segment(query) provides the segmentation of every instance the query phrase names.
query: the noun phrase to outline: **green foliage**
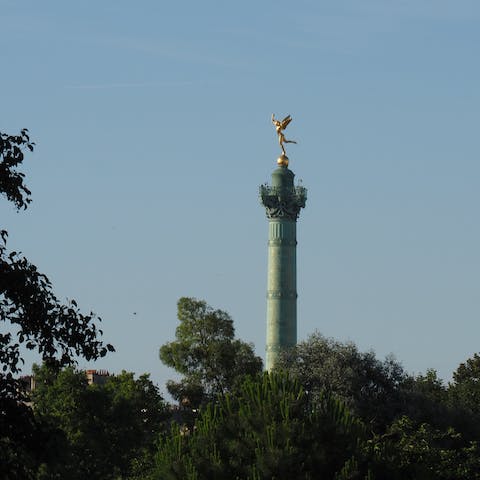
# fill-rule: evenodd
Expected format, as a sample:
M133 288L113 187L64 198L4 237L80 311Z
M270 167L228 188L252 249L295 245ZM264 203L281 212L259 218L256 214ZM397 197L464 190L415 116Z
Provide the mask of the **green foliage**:
M480 416L480 355L476 353L472 358L467 359L465 363L461 363L457 369L453 374L453 381L449 389L451 399L458 405L465 409L473 415Z
M143 375L134 380L134 374L123 371L120 375L110 377L104 385L88 385L85 374L70 367L63 370L57 375L46 366L34 368L37 386L33 396L36 416L60 437L63 435L62 455L58 460L45 463L43 467L45 478L55 478L55 475L71 479L105 479L126 478L133 470L138 474L142 468L148 469L154 440L162 429L167 414L165 405L156 388L147 375Z
M457 409L451 406L448 397L448 390L446 386L438 376L435 370L429 368L425 375L412 376L408 377L402 385L404 401L404 405L403 414L409 417L417 423L427 423L440 430L444 430L451 426L460 427L458 420Z
M23 361L20 355L20 345L24 344L30 350L37 349L42 355L44 360L59 365L72 364L76 356L82 356L89 360L103 356L114 347L104 344L96 339L100 332L94 324L95 315L81 315L74 299L67 305L61 304L51 290L51 284L46 276L40 273L33 264L16 252L7 252L6 244L8 233L4 230L0 230L0 320L6 323L4 333L0 334L0 363L3 373L1 380L10 384L12 377L8 373L18 373L20 365ZM26 208L30 202L30 192L23 182L25 175L17 170L24 159L23 149L27 148L32 152L34 143L30 142L27 130L23 129L19 136L9 136L0 132L0 192L18 208ZM7 389L1 388L0 393L6 393Z
M446 386L433 370L428 370L425 375L409 376L392 357L380 362L372 352L361 353L353 343L341 343L315 334L282 356L280 367L275 373L259 379L249 379L233 391L218 389L216 399L211 395L209 404L200 414L193 428L173 425L170 435L161 439L152 478L179 479L238 479L325 478L348 479L479 479L480 461L478 418L480 399L480 356L476 355L460 366L454 375L454 382ZM202 396L205 391L201 380L208 377L207 370L193 368L208 357L210 339L217 341L211 330L199 328L191 319L204 316L193 314L191 307L186 318L190 321L177 337L177 342L171 350L164 347L173 365L176 351L181 371ZM217 355L211 364L219 370L223 361L221 355ZM347 405L361 420L357 420L348 412ZM180 383L179 391L188 384ZM289 376L282 373L282 369L289 371ZM209 309L204 302L200 307Z
M352 342L343 343L324 337L320 333L315 333L292 349L284 353L281 357L277 368L288 370L292 376L296 377L308 392L314 397L325 392L338 396L341 400L367 423L372 427L379 430L384 429L397 414L402 411L403 405L402 392L400 387L407 377L400 364L392 358L388 358L382 362L378 360L373 352L361 353Z
M472 480L480 478L480 448L477 442L466 442L461 435L450 428L443 430L438 430L426 423L417 424L407 417L401 417L392 424L384 435L376 436L367 443L371 462L370 466L375 478L386 478L394 480L440 479L451 480Z
M472 357L461 363L454 373L452 382L448 385L447 394L449 408L452 413L452 419L451 423L468 438L472 440L480 440L480 355L476 353Z
M442 431L452 427L466 439L471 440L480 440L480 358L479 354L475 354L460 365L453 374L453 381L446 386L433 370L428 370L425 375L419 375L415 377L409 377L403 386L405 399L405 414L418 423L426 423Z
M337 478L364 478L358 476L357 465L353 458L359 438L363 436L363 427L349 412L343 403L326 394L317 396L313 403L298 381L285 374L264 374L263 378L247 379L234 394L226 394L203 410L191 432L174 425L171 434L160 441L154 478L163 479L252 479L290 479Z
M19 135L15 136L6 134L0 132L0 192L19 209L26 208L31 201L30 197L31 193L24 183L24 179L25 175L21 172L17 171L17 169L24 159L23 149L27 148L32 152L35 144L29 140L28 129L22 129Z
M178 317L180 324L176 330L176 340L163 345L160 349L160 358L162 362L176 370L184 376L181 382L168 382L167 387L172 396L180 401L187 401L192 407L196 407L207 399L213 399L216 395L225 393L231 390L240 379L247 375L256 375L261 371L262 365L261 359L255 356L251 345L234 338L235 333L232 319L227 313L221 310L214 310L204 302L191 298L183 297L178 302Z
M77 356L92 360L103 356L109 351L113 351L113 347L98 340L100 333L94 322L98 319L93 313L85 315L80 312L74 299L63 305L52 292L52 286L47 277L39 272L37 268L18 252L7 252L7 231L0 229L0 322L3 322L0 340L0 448L0 478L26 478L31 476L30 464L34 463L38 453L37 426L31 414L22 403L21 387L14 375L20 371L22 362L21 347L38 351L46 362L60 366L74 363ZM17 137L0 133L0 193L13 203L18 210L26 208L31 201L30 191L24 183L24 174L19 169L24 159L24 149L33 150L34 143L30 141L28 133L25 128Z
M38 446L41 439L38 429L30 408L23 404L18 402L13 391L5 396L5 389L1 392L4 397L0 400L0 478L7 480L27 480L33 477L37 461L37 457L40 453Z
M425 375L420 374L415 377L409 377L404 384L404 387L409 388L419 394L433 402L440 404L446 403L447 399L447 391L442 379L439 378L436 371L432 369L428 369Z

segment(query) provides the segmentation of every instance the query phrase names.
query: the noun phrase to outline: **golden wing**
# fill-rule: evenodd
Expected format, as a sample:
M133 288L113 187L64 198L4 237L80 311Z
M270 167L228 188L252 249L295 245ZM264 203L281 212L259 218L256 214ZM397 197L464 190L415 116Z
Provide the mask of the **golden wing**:
M281 122L281 128L285 130L288 125L292 120L291 116L289 114L288 116L284 118Z

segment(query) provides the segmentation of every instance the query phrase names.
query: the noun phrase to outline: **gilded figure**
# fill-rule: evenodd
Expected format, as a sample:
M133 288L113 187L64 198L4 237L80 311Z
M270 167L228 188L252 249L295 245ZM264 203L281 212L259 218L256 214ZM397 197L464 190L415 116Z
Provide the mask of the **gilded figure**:
M272 122L275 127L277 133L280 146L282 150L282 154L286 157L286 153L284 143L292 143L296 144L298 142L291 140L287 140L283 132L287 127L292 120L292 117L289 115L282 120L281 121L276 119L274 114L272 114Z

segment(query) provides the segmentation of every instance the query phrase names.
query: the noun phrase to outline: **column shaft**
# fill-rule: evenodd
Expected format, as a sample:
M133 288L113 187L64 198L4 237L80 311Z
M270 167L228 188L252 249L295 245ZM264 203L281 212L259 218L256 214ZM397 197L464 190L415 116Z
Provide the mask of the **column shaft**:
M266 370L271 370L275 364L280 351L295 345L297 340L297 319L296 304L297 300L296 279L296 220L282 218L270 218L269 223L268 264L267 299L267 333Z

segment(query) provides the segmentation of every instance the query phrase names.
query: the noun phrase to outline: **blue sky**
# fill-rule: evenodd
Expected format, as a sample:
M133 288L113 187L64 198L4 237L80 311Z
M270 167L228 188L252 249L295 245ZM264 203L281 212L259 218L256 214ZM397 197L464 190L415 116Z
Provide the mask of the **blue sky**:
M1 225L10 231L9 247L20 250L50 277L60 298L75 298L85 311L94 310L103 318L104 336L118 351L95 365L80 362L80 366L151 373L161 387L173 374L158 361L158 347L175 336L177 298L192 295L232 314L239 338L254 342L258 354L264 357L267 221L258 200L258 185L268 181L279 150L269 115L293 115L286 137L299 141L288 149L292 169L310 193L298 225L299 339L317 330L341 340L352 340L363 350L373 348L381 358L392 352L411 373L434 367L447 380L459 363L480 350L479 158L480 66L480 4L476 1L409 0L192 2L124 1L45 2L2 0L1 31L2 58L0 131L14 133L27 126L38 146L24 166L34 201L26 213L16 213L5 201L0 204Z

